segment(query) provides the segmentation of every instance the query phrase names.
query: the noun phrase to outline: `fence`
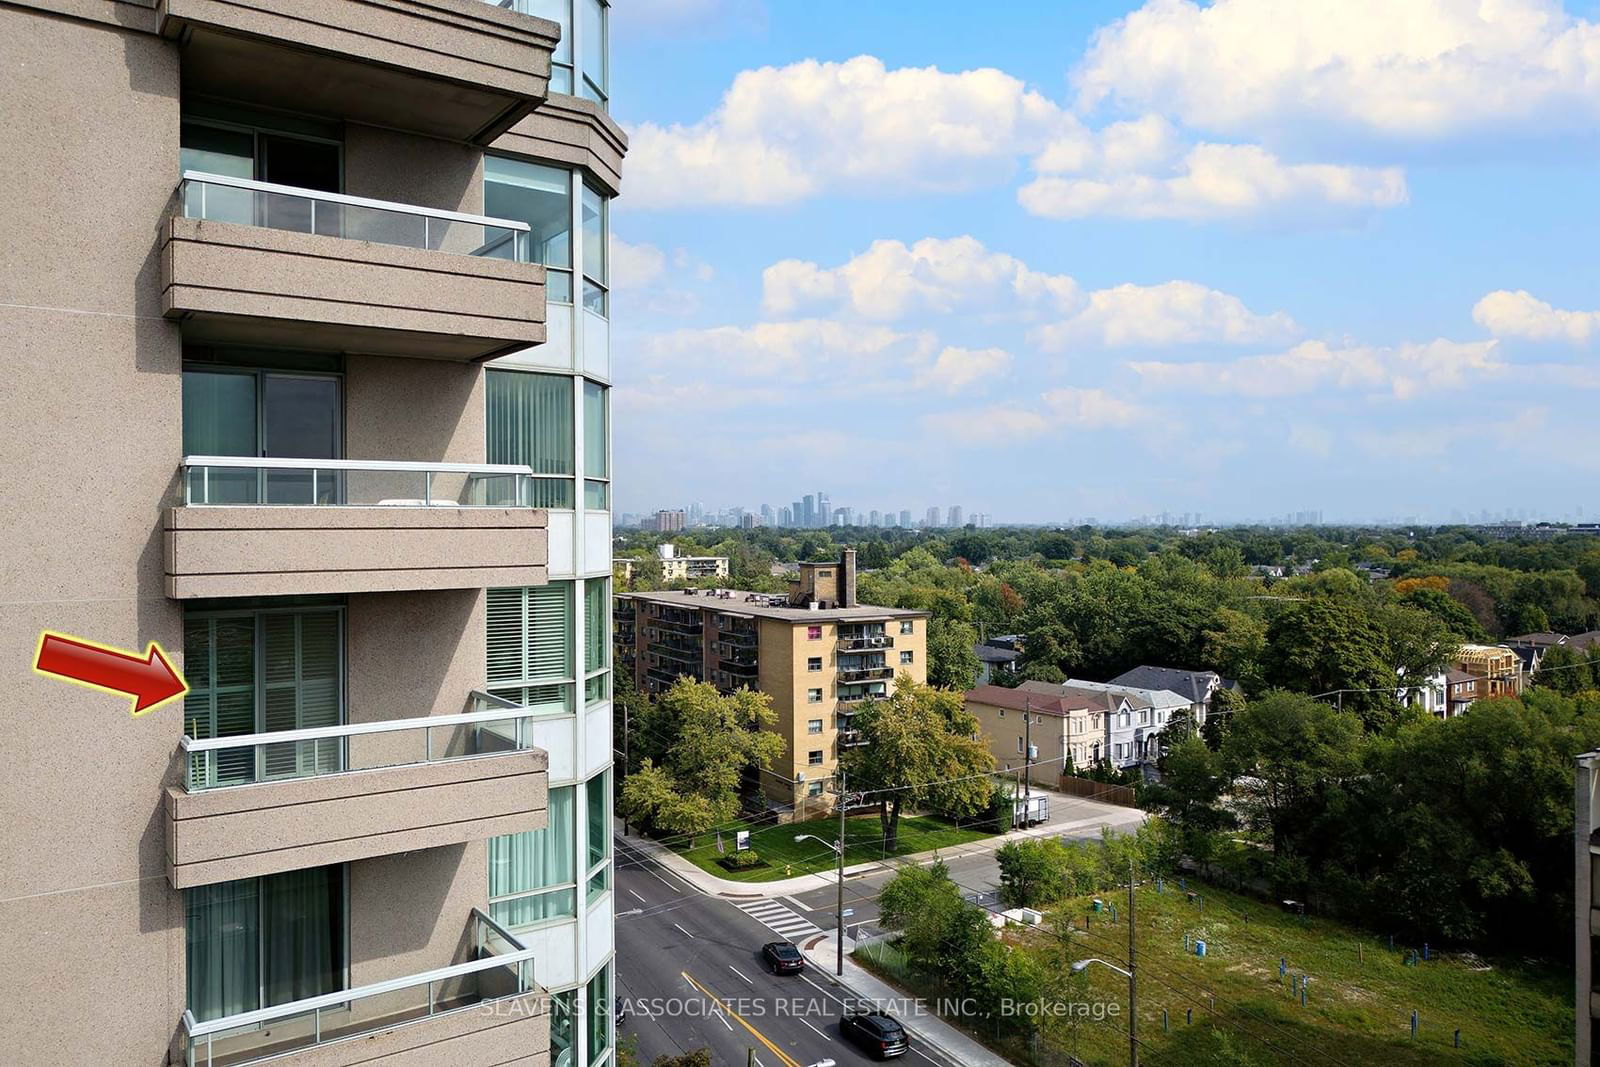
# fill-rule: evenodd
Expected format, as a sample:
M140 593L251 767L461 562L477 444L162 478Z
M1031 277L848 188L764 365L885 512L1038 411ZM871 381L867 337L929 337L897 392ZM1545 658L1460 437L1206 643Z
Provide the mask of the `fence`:
M1100 801L1109 804L1127 807L1136 807L1135 791L1132 787L1109 784L1070 775L1062 774L1059 780L1059 790L1067 795Z

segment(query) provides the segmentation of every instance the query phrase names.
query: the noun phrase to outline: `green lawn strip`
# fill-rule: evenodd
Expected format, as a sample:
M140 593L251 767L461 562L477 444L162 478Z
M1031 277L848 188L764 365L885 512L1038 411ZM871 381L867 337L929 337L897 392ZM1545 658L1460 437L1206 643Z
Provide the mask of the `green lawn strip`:
M1138 936L1141 1059L1152 1067L1218 1064L1483 1064L1536 1065L1571 1063L1571 972L1536 961L1492 960L1449 952L1408 967L1410 948L1330 920L1299 918L1260 901L1190 882L1204 896L1197 907L1172 883L1159 895L1152 884L1140 890ZM1126 955L1126 913L1112 924L1108 912L1094 914L1089 931L1083 925L1092 898L1085 895L1051 916L1073 919L1074 930L1062 943L1063 922L1046 929L1008 932L1007 938L1044 957L1057 973L1065 973L1073 959L1100 955L1120 962ZM1117 1016L1116 1026L1085 1020L1075 1025L1057 1024L1049 1042L1057 1052L1075 1054L1087 1064L1125 1064L1127 1052L1125 1016ZM1075 999L1126 1006L1127 981L1104 968L1091 967ZM1305 1007L1291 994L1292 975L1311 975ZM858 960L892 980L897 975L857 953ZM1125 910L1126 891L1100 894ZM1019 1042L997 1046L1026 1063ZM1193 954L1194 937L1208 941L1204 960ZM1419 1011L1419 1036L1410 1038L1411 1010ZM1288 974L1279 981L1279 958L1287 958ZM1455 1029L1461 1029L1461 1048L1452 1046ZM1194 1011L1194 1024L1184 1024L1186 1008ZM1162 1009L1166 1010L1169 1030L1162 1030ZM971 1032L984 1040L981 1023ZM920 993L915 982L898 983Z
M797 835L809 834L831 845L838 837L838 818L824 818L761 828L751 832L751 846L769 866L745 871L729 871L716 862L722 855L731 853L735 846L735 831L725 830L721 836L725 853L718 853L716 834L701 835L690 850L685 841L675 850L705 871L729 880L759 882L835 869L837 861L833 850L815 840L795 841ZM890 853L885 849L880 821L875 814L852 816L846 819L846 865L933 850L951 848L993 836L981 830L957 826L933 816L901 816L896 849Z

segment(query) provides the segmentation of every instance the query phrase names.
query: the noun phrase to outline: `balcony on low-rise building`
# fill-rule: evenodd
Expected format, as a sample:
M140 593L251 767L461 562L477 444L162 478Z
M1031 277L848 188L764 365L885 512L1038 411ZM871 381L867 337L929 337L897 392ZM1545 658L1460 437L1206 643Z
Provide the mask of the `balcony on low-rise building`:
M165 230L162 253L163 314L182 323L185 343L275 345L304 350L343 351L479 362L545 341L545 268L529 261L529 225L523 222L376 200L191 170L184 173Z
M180 747L185 766L182 784L166 789L165 815L169 882L179 889L435 847L541 828L546 824L548 755L531 744L532 721L540 712L476 691L474 712L247 733L223 732L238 716L188 715Z

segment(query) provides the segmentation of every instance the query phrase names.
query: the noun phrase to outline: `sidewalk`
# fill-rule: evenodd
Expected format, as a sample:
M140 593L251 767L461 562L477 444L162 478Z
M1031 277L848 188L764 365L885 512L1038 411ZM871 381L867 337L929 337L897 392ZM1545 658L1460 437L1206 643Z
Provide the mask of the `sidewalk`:
M778 897L834 885L838 878L833 870L774 880L743 881L719 877L704 870L671 849L645 837L621 832L622 821L614 819L614 831L633 849L648 856L702 894L743 899ZM1093 817L1061 822L1049 822L945 849L893 857L887 861L870 861L845 867L845 879L879 870L887 863L902 865L930 862L941 855L966 854L996 850L1009 841L1058 835L1105 825L1120 827L1142 822L1144 813L1135 809L1096 804L1104 811ZM1086 803L1082 798L1064 798L1061 805L1052 805L1053 810L1065 810L1065 802Z
M832 936L813 938L810 946L803 950L813 973L837 983L852 999L892 1006L891 1013L908 1031L913 1041L934 1049L951 1062L966 1067L1010 1067L1010 1063L926 1009L915 1011L903 1009L910 995L891 986L856 964L848 954L844 959L842 979L834 975L837 959Z

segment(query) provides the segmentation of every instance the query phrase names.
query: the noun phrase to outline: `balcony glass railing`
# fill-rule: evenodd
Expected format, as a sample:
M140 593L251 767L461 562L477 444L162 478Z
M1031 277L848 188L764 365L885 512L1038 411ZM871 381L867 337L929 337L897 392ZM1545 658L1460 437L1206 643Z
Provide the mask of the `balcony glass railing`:
M216 737L195 737L185 732L179 743L188 760L186 788L192 792L256 783L469 758L489 757L533 748L530 721L541 713L528 707L504 707L499 699L475 692L472 697L495 702L491 709L460 714L390 720Z
M533 950L481 911L474 908L470 916L472 958L459 964L203 1022L186 1010L183 1015L185 1063L190 1067L234 1067L464 1010L488 1011L487 1005L534 991Z
M500 507L532 507L541 497L541 478L527 465L392 462L386 461L204 456L187 456L182 463L183 504L189 506Z
M195 171L184 171L178 188L179 207L184 217L521 262L530 262L530 226L524 222L400 204Z

